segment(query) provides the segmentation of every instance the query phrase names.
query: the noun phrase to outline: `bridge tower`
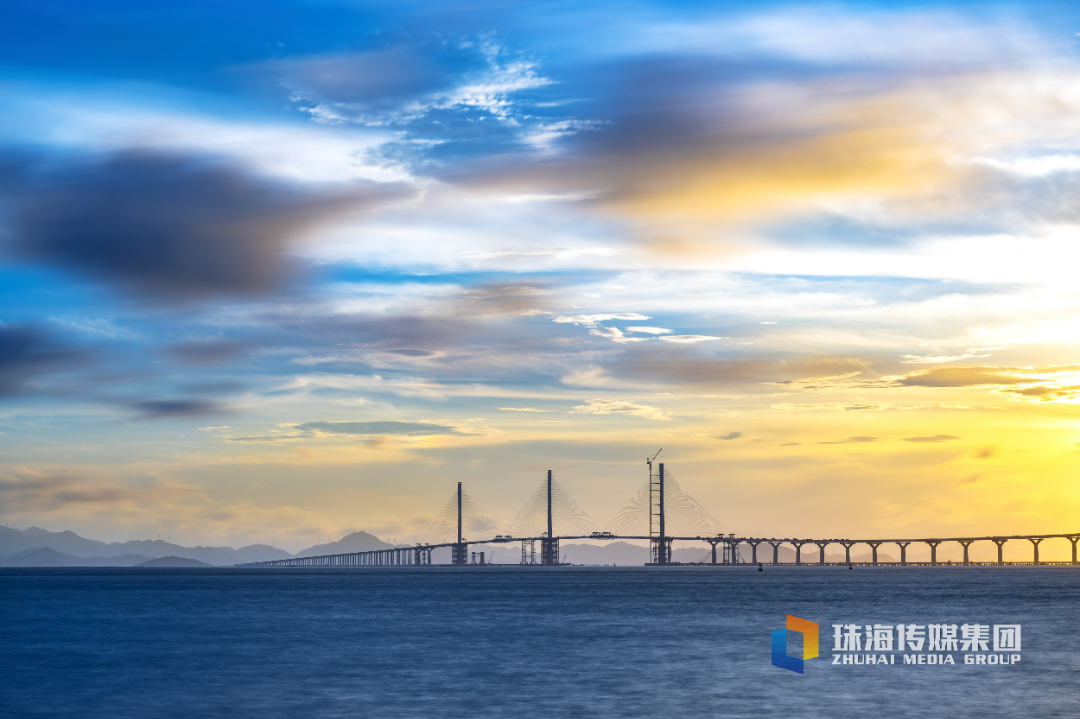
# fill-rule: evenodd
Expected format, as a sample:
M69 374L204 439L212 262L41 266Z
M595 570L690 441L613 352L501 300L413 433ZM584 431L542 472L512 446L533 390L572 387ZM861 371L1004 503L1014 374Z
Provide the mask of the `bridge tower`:
M671 563L671 542L666 533L664 463L659 463L658 468L659 472L654 474L652 470L652 463L656 456L647 461L650 474L649 490L650 498L650 544L652 564L665 565Z
M559 539L554 536L553 527L552 498L552 470L547 470L547 484L546 488L547 510L546 514L547 520L547 530L541 541L541 565L555 565L559 564Z
M468 564L468 556L467 545L464 541L463 537L462 518L462 482L457 482L457 535L456 542L452 547L452 565L464 565Z

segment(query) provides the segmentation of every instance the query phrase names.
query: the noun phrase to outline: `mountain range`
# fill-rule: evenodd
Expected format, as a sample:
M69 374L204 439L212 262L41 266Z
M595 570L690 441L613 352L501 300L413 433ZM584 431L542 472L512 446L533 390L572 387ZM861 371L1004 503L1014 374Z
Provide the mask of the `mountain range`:
M108 543L85 538L71 531L53 532L35 527L21 530L0 526L0 566L82 566L111 567L134 566L153 559L171 557L198 561L213 566L230 566L241 563L282 559L294 557L388 549L395 546L362 531L345 536L339 541L312 546L294 555L284 550L261 544L250 545L241 548L200 546L186 547L161 540L134 540Z

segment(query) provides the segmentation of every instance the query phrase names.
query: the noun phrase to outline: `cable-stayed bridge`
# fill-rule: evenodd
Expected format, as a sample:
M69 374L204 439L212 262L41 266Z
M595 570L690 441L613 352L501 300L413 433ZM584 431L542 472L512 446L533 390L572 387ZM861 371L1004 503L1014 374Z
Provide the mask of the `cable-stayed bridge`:
M712 547L702 564L721 565L745 564L802 565L802 547L814 544L820 551L816 565L826 565L826 547L839 544L846 551L843 564L852 565L851 547L864 544L871 549L872 561L858 564L909 566L942 564L937 557L938 545L953 541L963 546L963 564L1077 564L1077 546L1080 534L996 535L967 537L847 539L769 538L724 534L722 525L677 483L661 462L654 470L653 460L648 460L649 480L602 530L549 472L511 523L506 534L498 534L496 526L463 490L461 481L419 543L410 547L286 559L238 565L246 567L291 566L354 567L371 566L432 566L432 550L450 548L450 566L484 565L486 552L475 552L475 546L521 543L521 565L560 565L560 540L648 540L650 551L650 565L672 565L672 542L677 541L699 541ZM1039 545L1047 539L1068 539L1071 544L1071 562L1040 562ZM1033 561L1004 561L1003 546L1010 540L1029 540L1033 548ZM997 547L997 562L970 562L969 546L976 542L993 542ZM907 561L907 548L912 544L926 544L930 550L930 562ZM900 562L878 562L878 547L889 544L898 545L900 552ZM795 551L795 562L779 562L779 548L789 544Z

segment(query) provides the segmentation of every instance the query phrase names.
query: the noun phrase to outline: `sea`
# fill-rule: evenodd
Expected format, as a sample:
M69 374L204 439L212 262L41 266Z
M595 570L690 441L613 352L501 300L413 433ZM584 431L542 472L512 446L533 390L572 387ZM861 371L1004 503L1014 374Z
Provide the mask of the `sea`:
M766 567L513 567L305 569L0 569L0 714L4 719L407 718L501 719L892 718L921 717L1024 719L1080 717L1080 567ZM837 652L834 626L946 625L1021 626L1019 651L879 651ZM819 656L803 660L801 673L772 664L771 633L785 629L788 614L820 625ZM954 663L904 664L904 655L951 655ZM786 655L802 657L804 634L787 631ZM966 664L965 654L1006 657L995 663Z

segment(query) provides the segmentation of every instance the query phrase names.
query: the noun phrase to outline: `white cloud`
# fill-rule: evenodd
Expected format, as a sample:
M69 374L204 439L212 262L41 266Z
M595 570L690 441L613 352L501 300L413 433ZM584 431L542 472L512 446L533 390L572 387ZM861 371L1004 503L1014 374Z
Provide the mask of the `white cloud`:
M121 97L111 103L98 94L71 92L42 93L39 88L27 88L21 93L9 93L0 109L6 116L19 116L20 124L9 127L9 132L66 147L92 151L122 151L137 146L175 152L202 152L236 158L264 173L293 180L316 182L338 182L362 178L380 181L408 180L408 175L400 170L365 163L366 151L389 139L391 134L382 130L356 129L346 132L315 126L226 120L181 109L145 109L137 102L127 102Z
M1075 172L1080 170L1080 155L1070 154L1053 154L1033 157L1027 157L1003 159L980 157L973 158L970 162L1024 177L1040 177L1059 172Z
M553 317L552 321L556 323L570 323L583 326L595 326L598 322L614 320L637 321L648 320L650 317L634 313L614 313L610 314L589 314Z
M728 337L709 336L699 335L672 335L670 336L662 336L658 338L663 341L679 343L694 343L706 341L729 339Z
M585 404L573 408L569 412L574 413L603 415L616 414L635 416L651 419L666 421L672 419L670 415L657 408L640 404L627 400L605 399L592 399Z
M572 259L585 256L609 256L615 254L615 248L599 247L586 247L582 248L532 248L485 250L472 251L464 253L464 258L481 260L510 258L515 259L531 259L547 257L558 259Z
M932 364L952 362L965 359L982 358L990 356L989 352L997 350L1008 349L1004 347L986 347L982 348L972 348L959 355L943 356L935 356L901 355L902 363ZM981 352L985 354L978 354Z
M590 329L590 334L610 339L615 342L619 343L638 342L647 341L648 338L644 338L626 337L622 331L616 328L600 327Z
M627 327L624 329L628 332L632 332L654 334L667 334L672 332L672 330L658 327L638 326L634 327Z
M562 377L561 382L568 385L586 387L594 387L603 386L612 382L611 378L607 376L602 368L594 366L590 366L573 372Z

